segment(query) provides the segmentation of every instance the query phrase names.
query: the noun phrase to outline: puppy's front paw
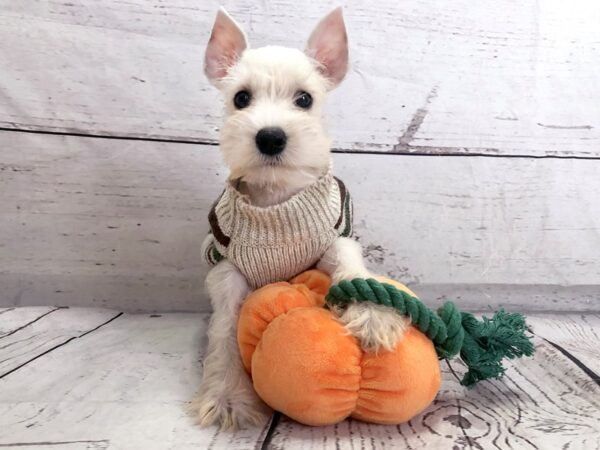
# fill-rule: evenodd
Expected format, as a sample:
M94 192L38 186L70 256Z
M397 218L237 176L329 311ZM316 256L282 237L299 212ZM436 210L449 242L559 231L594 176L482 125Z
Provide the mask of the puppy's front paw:
M377 352L383 349L389 351L393 350L411 324L408 318L401 316L392 308L365 302L350 304L344 311L338 311L339 319L345 326L349 333L357 338L360 341L362 349L368 352Z
M244 388L242 389L238 388L231 391L218 394L202 387L190 404L188 409L190 414L195 418L197 423L202 427L217 425L223 430L235 430L247 426L259 426L265 424L271 413L270 409L259 399L251 385L250 389Z
M373 276L365 267L362 255L362 250L359 243L349 238L338 238L327 250L322 256L317 265L318 269L330 275L332 279L332 283L336 284L343 280L350 280L356 278L368 278Z

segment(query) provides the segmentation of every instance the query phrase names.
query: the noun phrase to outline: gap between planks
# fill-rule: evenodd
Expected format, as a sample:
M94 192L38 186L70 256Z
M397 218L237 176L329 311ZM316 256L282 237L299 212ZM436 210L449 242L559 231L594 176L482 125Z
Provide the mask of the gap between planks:
M461 398L457 397L446 402L445 408L449 408L453 402L457 416L456 420L463 437L463 443L470 448L481 448L476 439L480 438L476 435L471 436L473 430L468 430L471 426L470 421L474 419L472 408L474 406L467 402L466 407L468 412L467 416L463 415L463 405L461 403ZM279 448L276 441L271 445L274 437L277 433L280 425L285 428L286 423L281 423L282 416L279 413L272 417L271 422L264 427L260 437L254 446L255 450L273 448ZM578 364L574 362L578 359L564 349L560 349L560 345L554 343L545 337L540 333L537 337L552 346L566 357L564 361L569 363L573 363L572 368L577 371L576 366L588 376L598 385L598 380L596 375L591 375ZM39 357L46 355L55 349L64 345L80 337L83 337L109 324L124 313L119 313L106 321L91 329L86 331L47 351L38 356ZM44 441L43 444L48 445L73 444L85 442L107 442L105 441L60 440L62 441ZM42 442L16 442L12 444L6 444L0 445L2 447L35 445L42 444ZM28 323L26 326L20 326L18 331L26 328L49 314L50 313L46 312ZM445 362L453 378L459 381L459 377L456 373L451 363ZM427 412L424 417L434 414L435 411ZM536 448L534 443L527 441L532 447ZM520 436L521 439L527 439L527 436ZM22 365L23 367L34 359ZM495 386L490 385L490 390Z
M66 307L62 307L58 306L60 307L55 307L55 308L40 315L34 319L4 334L0 335L0 339L6 338L7 337L23 329L36 322L44 317L57 311L58 310L68 308ZM10 308L9 310L0 312L1 315L3 312L7 312L16 309L14 308Z
M541 338L547 343L555 348L565 356L573 363L577 366L599 386L600 386L600 376L593 370L585 364L578 358L561 346L545 338Z
M76 336L73 336L62 342L29 359L4 373L0 374L0 379L1 379L13 373L26 366L32 362L52 352L57 349L66 345L72 341L83 337L107 325L124 314L120 312L95 327ZM69 309L64 307L58 307L46 313L34 320L21 327L14 330L1 337L5 337L11 335L18 331L22 330L36 322L49 314L61 309Z
M532 154L500 154L486 153L480 148L460 147L418 146L408 146L398 150L387 151L367 150L359 150L335 147L330 150L335 154L351 154L401 156L425 156L438 157L442 156L459 157L509 158L518 159L550 159L573 160L600 160L600 156L567 155L549 154L538 155ZM22 128L0 127L0 131L57 136L78 137L86 138L167 143L212 146L219 146L218 141L208 139L179 137L175 138L130 134L113 134L109 132L91 133L77 130L69 131L56 131L44 129Z
M261 448L273 421L266 419L262 427L254 427L234 433L222 433L215 427L204 429L195 426L185 412L184 404L193 396L189 391L199 380L198 347L203 347L207 314L128 314L121 320L114 320L124 314L107 314L101 310L91 311L75 308L75 314L66 319L79 324L78 317L99 317L104 322L86 331L81 330L57 352L44 352L38 364L24 365L22 374L3 380L5 389L0 397L0 430L0 443L5 447L26 447L40 445L63 445L78 449L89 448L84 444L93 443L95 448L143 448L150 450L181 450L190 448L244 450ZM65 321L66 308L60 321L56 318L39 321L28 328L39 327L35 333L54 324L68 325ZM30 377L45 373L44 386L37 385L34 390L24 389ZM147 427L148 422L154 424L158 417L163 427ZM65 421L75 425L66 430L59 424ZM144 359L136 359L141 355L152 355L144 367ZM158 436L163 441L150 438L148 434ZM67 345L71 341L84 336L88 337ZM171 389L160 390L167 382ZM74 402L79 406L75 408L67 407ZM104 388L106 393L98 394ZM113 413L118 410L117 419ZM139 447L130 446L139 443Z

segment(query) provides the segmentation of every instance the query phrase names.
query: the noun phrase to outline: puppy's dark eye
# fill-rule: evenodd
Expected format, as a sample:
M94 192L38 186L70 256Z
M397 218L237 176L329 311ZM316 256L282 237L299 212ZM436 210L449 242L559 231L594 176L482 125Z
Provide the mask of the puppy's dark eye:
M242 109L246 107L250 104L251 99L251 95L248 91L244 90L240 90L242 91L237 92L234 97L234 104L237 109Z
M296 95L294 102L296 106L297 106L303 109L309 109L311 106L313 102L312 96L307 92L303 91L299 91Z

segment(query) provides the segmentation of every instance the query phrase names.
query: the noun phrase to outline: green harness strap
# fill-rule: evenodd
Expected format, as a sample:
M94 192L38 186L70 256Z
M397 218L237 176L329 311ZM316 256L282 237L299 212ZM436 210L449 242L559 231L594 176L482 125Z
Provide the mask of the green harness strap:
M400 314L410 318L411 322L432 341L440 359L450 359L460 353L460 357L468 367L468 371L461 381L461 385L470 386L482 380L501 377L506 369L501 364L504 358L510 359L532 355L534 351L533 343L525 333L527 326L523 315L516 313L508 313L502 310L495 313L492 319L484 318L480 321L470 313L460 312L452 302L447 302L435 313L420 300L388 283L382 283L374 279L362 279L358 278L350 281L343 281L331 287L326 297L327 307L345 307L350 303L356 301L361 302L366 301L394 308Z

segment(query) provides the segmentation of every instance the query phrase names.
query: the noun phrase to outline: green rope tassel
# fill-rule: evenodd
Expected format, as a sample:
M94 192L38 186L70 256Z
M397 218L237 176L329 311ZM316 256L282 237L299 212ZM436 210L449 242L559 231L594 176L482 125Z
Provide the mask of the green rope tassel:
M423 302L390 284L380 282L374 279L355 279L351 281L343 281L331 287L325 299L328 306L344 307L354 301L367 301L394 308L399 314L409 317L412 323L432 341L440 359L449 359L459 355L469 369L460 383L466 386L471 386L482 380L501 377L505 370L501 363L504 358L510 359L533 355L534 347L530 339L525 333L527 328L524 316L517 313L508 313L502 310L495 313L492 319L485 318L481 321L470 313L460 312L452 302L447 302L435 313L426 306Z

